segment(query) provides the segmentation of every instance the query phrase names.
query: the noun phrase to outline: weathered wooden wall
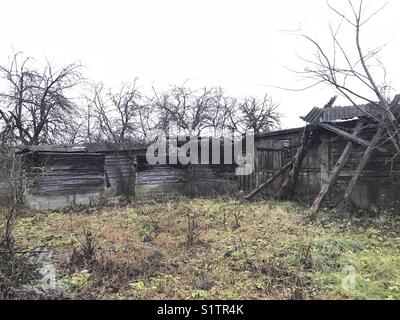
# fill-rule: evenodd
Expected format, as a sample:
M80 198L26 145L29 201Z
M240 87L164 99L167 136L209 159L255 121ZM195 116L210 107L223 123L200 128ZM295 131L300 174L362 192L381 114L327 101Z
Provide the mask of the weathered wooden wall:
M387 150L387 152L382 152L378 150L374 150L355 188L351 198L352 204L364 207L368 207L372 205L378 208L385 208L395 206L399 204L398 196L400 192L400 160L394 156L396 153L392 144L385 137L381 142L380 146ZM354 174L357 166L366 148L354 143L353 149L342 171L340 172L338 180L335 186L335 192L330 192L329 201L336 203L342 199L344 191L350 180ZM340 155L347 141L344 139L329 133L325 133L324 136L327 142L327 147L329 163L329 169L332 169ZM364 130L360 135L363 139L371 140L376 131Z
M255 171L253 175L249 176L244 176L239 178L241 189L247 192L253 189L266 180L288 162L293 160L299 146L303 128L284 130L256 136L255 139ZM296 189L295 199L301 199L301 201L311 201L313 197L320 189L321 173L321 166L319 156L319 145L315 145L306 156L303 162L299 174L298 183L303 187ZM285 177L281 176L268 187L263 193L274 194L278 191Z
M168 165L157 165L139 164L136 176L135 195L140 198L149 197L155 197L162 196L166 194L178 194L184 192L184 170L178 166Z
M136 178L136 196L141 197L150 197L168 195L208 195L229 192L234 192L238 190L238 182L234 173L234 165L194 165L190 166L172 165L150 165L142 163L138 167Z
M89 204L101 195L104 191L104 154L88 153L78 153L66 152L52 153L42 152L25 154L26 160L26 179L27 183L26 198L26 202L28 206L35 209L58 208L73 204Z
M200 195L207 196L216 194L233 193L238 191L238 182L237 177L235 174L235 165L226 165L222 164L220 165L194 165L186 169L186 179L189 190L187 190L190 195Z
M134 196L135 190L135 177L136 169L135 158L130 151L124 151L122 152L108 152L105 157L106 190L111 191L113 195L130 197Z
M393 146L389 142L385 142L382 146L389 152L383 153L376 149L367 165L351 197L351 204L362 207L367 207L373 205L379 208L385 208L398 204L398 195L400 191L400 161L392 158L395 153ZM347 141L331 132L321 129L317 143L310 149L302 164L296 189L294 199L306 203L311 203L318 193L322 184L327 180L331 171L342 153ZM255 143L256 149L256 171L252 176L240 178L240 188L248 191L263 182L283 165L294 157L299 146L302 129L291 129L263 135L256 137ZM354 144L353 150L334 187L329 193L325 205L335 206L342 199L344 190L354 173L358 163L365 149L362 145ZM263 192L273 195L277 192L284 178L282 176ZM359 135L366 140L371 140L375 131L365 130ZM353 122L343 124L344 128L354 126Z
M57 208L74 203L90 203L108 189L115 195L146 197L156 197L173 194L190 195L209 195L230 192L236 192L239 188L246 191L252 190L288 162L293 159L299 146L303 127L258 135L255 139L255 172L249 176L235 176L235 165L152 165L147 164L144 154L136 155L128 151L80 152L29 152L24 155L27 160L27 179L35 177L26 194L28 206L35 208ZM398 204L397 197L400 191L400 160L392 157L395 153L391 144L386 141L383 145L387 152L374 151L353 193L351 200L353 204L364 207L374 205L382 208ZM308 152L301 166L294 199L307 204L313 201L341 154L347 141L333 133L320 128L318 139ZM355 144L353 150L333 189L326 198L326 204L335 205L342 199L344 189L354 173L365 147ZM263 192L273 195L279 190L284 178L280 177ZM374 131L364 130L360 136L371 141ZM354 122L346 122L337 125L347 129L354 126Z

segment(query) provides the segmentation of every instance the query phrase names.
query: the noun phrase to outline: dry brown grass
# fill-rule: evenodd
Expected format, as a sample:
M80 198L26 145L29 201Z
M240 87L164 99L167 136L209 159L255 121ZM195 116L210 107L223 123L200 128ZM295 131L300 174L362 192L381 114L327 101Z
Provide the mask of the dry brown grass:
M56 266L58 280L73 298L120 299L185 299L189 298L256 299L303 299L322 298L371 297L375 294L395 297L399 278L391 276L384 280L386 284L375 283L378 289L372 289L374 294L363 289L354 293L344 292L340 287L340 266L351 258L354 265L358 256L366 253L359 248L371 243L363 235L370 225L349 229L346 222L319 220L312 224L304 224L302 208L288 203L259 202L241 205L239 219L233 212L237 205L234 200L223 200L193 199L161 203L149 202L138 203L130 207L117 207L87 212L42 212L26 214L17 221L14 233L16 241L22 250L41 246L52 247L54 254L51 262ZM399 240L397 231L387 238L394 244L385 248L386 268L397 268L400 261L396 250ZM188 215L197 215L196 235L188 246ZM90 257L84 254L86 232L92 233L95 245L94 255ZM372 245L367 253L373 256L383 248L380 242ZM390 223L397 225L397 219L389 218ZM380 230L382 224L378 221L375 229ZM359 265L360 270L366 267Z

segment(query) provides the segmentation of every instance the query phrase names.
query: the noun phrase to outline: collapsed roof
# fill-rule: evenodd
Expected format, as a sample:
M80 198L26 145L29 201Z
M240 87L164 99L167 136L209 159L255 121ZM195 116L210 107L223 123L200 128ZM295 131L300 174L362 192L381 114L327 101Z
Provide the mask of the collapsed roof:
M364 118L368 117L372 118L377 117L381 114L381 110L375 105L371 103L371 104L360 105L356 106L345 106L327 107L321 108L315 107L305 116L299 118L309 123L332 122L343 120L349 120L357 118ZM396 95L391 104L391 111L395 114L397 114L400 108L400 94Z

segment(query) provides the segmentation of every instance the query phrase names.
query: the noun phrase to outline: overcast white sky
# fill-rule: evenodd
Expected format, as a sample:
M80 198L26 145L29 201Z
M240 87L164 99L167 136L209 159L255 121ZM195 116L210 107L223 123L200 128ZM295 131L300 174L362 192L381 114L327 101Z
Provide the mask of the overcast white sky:
M96 81L102 81L108 86L115 86L138 77L143 88L147 89L153 86L162 89L171 84L181 84L187 79L194 86L206 86L220 85L233 95L261 95L268 91L279 104L284 117L283 127L301 126L303 122L297 118L307 113L311 107L324 105L334 93L329 89L318 88L300 92L282 91L271 86L295 88L301 86L296 75L284 67L297 68L301 66L298 55L311 54L304 40L281 31L300 29L304 32L323 41L328 34L328 24L337 20L323 0L238 1L230 0L116 0L110 1L90 0L0 0L0 18L0 63L6 63L12 49L25 52L39 60L47 58L59 66L78 60L86 67L85 76ZM371 48L390 41L381 56L388 70L388 77L394 87L400 91L400 1L392 0L386 9L370 23L363 40ZM376 8L385 1L370 0L371 9ZM335 5L344 4L343 0L334 0Z

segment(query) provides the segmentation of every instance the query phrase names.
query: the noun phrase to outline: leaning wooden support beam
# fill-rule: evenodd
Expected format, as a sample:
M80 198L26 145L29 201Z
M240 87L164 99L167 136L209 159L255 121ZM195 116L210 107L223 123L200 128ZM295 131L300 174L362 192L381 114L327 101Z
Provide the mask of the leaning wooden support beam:
M318 195L315 199L312 205L307 212L307 216L309 219L313 219L318 211L328 192L332 186L336 181L338 177L340 172L347 161L353 147L353 142L349 141L346 146L341 156L338 160L335 166L331 172L328 179L326 183L322 185L321 189ZM353 133L354 137L355 136L360 133L363 128L361 120L357 125Z
M292 168L288 176L287 176L279 190L275 196L276 199L282 199L286 195L288 195L289 200L292 196L296 185L299 172L301 165L309 149L313 142L314 135L314 130L312 126L305 126L301 139L301 143L296 153Z
M291 161L287 163L283 166L283 167L273 174L268 180L261 184L259 186L246 196L245 195L244 200L250 201L251 200L264 188L268 185L270 184L283 174L284 174L285 171L292 166L293 162Z
M357 169L350 182L346 189L344 197L337 209L337 213L343 213L347 206L348 202L356 184L370 157L377 144L383 133L386 129L382 127L378 129L378 130L371 142L371 143L365 151L361 160L358 165Z
M294 195L297 182L301 166L304 159L310 148L314 143L316 138L315 129L315 125L311 124L306 126L303 131L300 141L300 146L297 151L295 157L293 166L291 170L286 178L282 184L279 190L274 198L279 200L285 197L290 201ZM331 108L334 104L338 96L333 96L329 101L320 111L322 114L323 109L327 109Z
M355 133L351 134L332 125L325 123L318 123L318 126L337 134L349 140L364 146L367 147L369 146L371 142L369 141L356 136ZM376 149L382 152L387 152L386 148L379 147Z

